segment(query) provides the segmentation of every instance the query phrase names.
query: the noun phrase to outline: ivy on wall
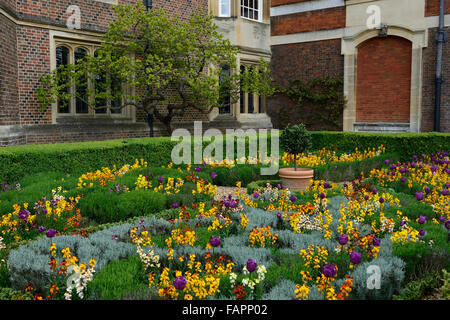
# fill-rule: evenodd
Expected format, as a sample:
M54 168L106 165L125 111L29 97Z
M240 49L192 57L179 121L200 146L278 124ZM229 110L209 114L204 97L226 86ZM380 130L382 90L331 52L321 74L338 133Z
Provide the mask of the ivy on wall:
M293 124L293 121L300 122L304 122L309 129L326 130L342 130L342 114L346 104L345 98L343 94L343 82L342 78L332 79L327 76L323 78L315 78L309 81L305 81L300 79L291 80L287 87L277 87L277 93L285 95L296 105L294 111L291 106L284 106L279 110L280 126L284 127L289 123Z

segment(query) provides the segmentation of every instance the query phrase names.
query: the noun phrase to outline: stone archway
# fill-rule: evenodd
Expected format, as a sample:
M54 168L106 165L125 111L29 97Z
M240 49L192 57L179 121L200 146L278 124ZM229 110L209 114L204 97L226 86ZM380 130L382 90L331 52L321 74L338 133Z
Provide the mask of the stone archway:
M377 37L369 39L363 42L357 47L356 70L356 123L362 123L384 123L410 123L411 81L412 42L404 38L396 36L389 36L387 37Z
M421 111L422 71L422 49L428 45L427 34L424 29L410 30L402 26L395 26L391 25L387 27L387 38L383 37L379 38L379 31L375 29L361 31L342 37L342 53L344 56L344 94L347 100L347 105L344 111L344 131L390 131L397 132L401 131L420 132ZM397 122L392 126L387 125L383 128L376 128L376 126L371 126L372 122L361 122L369 126L362 126L357 121L357 90L358 54L362 54L357 50L364 47L364 43L369 44L371 39L374 39L372 43L375 46L380 39L379 45L385 40L396 42L397 46L401 47L401 43L410 48L410 105L409 109L410 113L408 122ZM390 52L381 54L386 61ZM380 82L384 80L380 77ZM381 48L379 52L383 52Z

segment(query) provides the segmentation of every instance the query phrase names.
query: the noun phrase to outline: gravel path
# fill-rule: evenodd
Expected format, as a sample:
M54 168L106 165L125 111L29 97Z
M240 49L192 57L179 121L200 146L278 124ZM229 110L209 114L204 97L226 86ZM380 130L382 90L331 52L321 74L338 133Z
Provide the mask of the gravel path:
M235 191L239 189L236 187L232 187L218 186L217 188L217 192L214 198L214 199L218 201L223 200L223 197L228 197L229 194L231 194L233 198L236 198L236 194ZM246 188L240 188L242 194L243 193L247 193L247 192Z

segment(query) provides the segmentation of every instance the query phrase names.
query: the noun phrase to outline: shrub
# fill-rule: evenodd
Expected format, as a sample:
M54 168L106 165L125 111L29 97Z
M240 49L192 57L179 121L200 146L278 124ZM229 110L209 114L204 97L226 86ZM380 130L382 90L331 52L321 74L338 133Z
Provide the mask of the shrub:
M166 197L164 194L143 190L135 190L117 195L115 193L111 194L105 189L93 192L80 199L79 204L82 214L99 223L108 223L123 220L135 216L143 216L156 213L165 209L167 201Z
M148 288L148 283L144 273L142 272L143 266L138 256L131 256L130 258L111 262L103 268L100 272L96 274L92 281L88 285L87 299L101 299L105 300L122 299L124 295L126 295L137 290L142 290Z
M304 124L300 123L291 127L288 125L283 131L280 136L280 147L285 151L291 154L296 156L307 151L311 148L312 144L311 139L311 134L307 130ZM294 159L294 165L296 171L297 169L297 164Z
M409 160L411 156L415 155L435 153L438 150L450 150L450 134L446 133L373 133L351 132L337 132L317 131L311 132L313 146L312 147L313 150L319 150L323 148L328 148L335 146L338 150L347 151L355 150L355 148L362 150L383 144L386 148L386 152L398 154L402 160Z
M431 294L433 290L434 290L440 286L442 282L440 278L440 273L431 273L423 275L420 279L407 283L401 294L393 296L393 300L418 300L428 294Z

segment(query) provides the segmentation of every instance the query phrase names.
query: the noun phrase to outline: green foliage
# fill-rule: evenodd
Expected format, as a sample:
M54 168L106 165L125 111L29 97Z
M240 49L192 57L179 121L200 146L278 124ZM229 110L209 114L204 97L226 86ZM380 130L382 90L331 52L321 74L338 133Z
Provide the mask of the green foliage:
M384 144L387 153L397 153L401 160L411 160L412 155L429 154L434 153L438 150L450 150L450 134L446 133L374 133L352 132L311 131L313 145L312 150L318 150L334 146L341 151L352 151L356 148L363 150Z
M311 135L306 129L304 124L300 123L291 127L288 125L283 131L280 136L280 145L281 149L289 153L297 156L298 155L306 152L312 147ZM296 168L296 163L294 160L295 170Z
M442 284L439 273L432 273L428 274L425 274L417 280L407 283L402 293L393 297L394 300L419 300L423 297L431 293Z
M148 282L143 271L143 266L138 256L131 256L130 258L114 261L105 266L94 278L88 285L87 299L101 299L105 300L122 299L125 295L138 290L142 290L148 288Z
M308 127L313 126L317 126L331 130L339 130L341 126L342 113L346 103L343 93L343 81L341 78L333 79L326 77L313 79L309 82L299 79L292 80L286 88L277 88L277 92L285 95L291 99L296 105L295 113L300 115L299 121L305 122ZM283 108L280 112L282 125L292 122L293 109Z
M86 216L99 223L105 223L114 222L127 219L134 216L147 216L150 214L155 214L166 208L167 199L165 195L160 193L143 190L135 190L117 195L113 193L112 195L106 190L103 189L89 194L79 200L79 207L84 216Z
M32 300L32 297L29 295L22 293L24 292L14 290L10 288L2 287L0 287L0 300Z
M223 86L230 93L233 102L238 100L240 83L244 83L243 89L263 95L271 94L270 84L271 80L267 62L261 61L261 67L243 76L235 72L225 78L217 66L226 65L232 70L236 70L236 56L239 50L220 34L211 14L203 12L201 8L185 20L171 14L162 9L146 10L142 2L135 5L119 5L114 7L116 18L109 26L108 31L103 36L103 41L95 56L90 56L75 64L63 65L51 73L41 77L42 87L38 89L38 96L44 107L56 101L56 96L61 101L67 101L71 96L69 89L71 83L86 88L86 96L80 96L79 92L73 93L79 98L84 99L92 109L104 109L104 100L124 101L120 106L110 107L111 111L131 106L154 116L165 125L169 133L173 132L171 122L174 117L182 115L188 107L207 113L214 107L218 107ZM134 95L116 83L127 84L136 88ZM97 75L102 75L100 82Z
M443 277L442 282L443 280L443 285L441 289L441 297L446 300L450 300L450 272L444 269L442 272L443 272Z

